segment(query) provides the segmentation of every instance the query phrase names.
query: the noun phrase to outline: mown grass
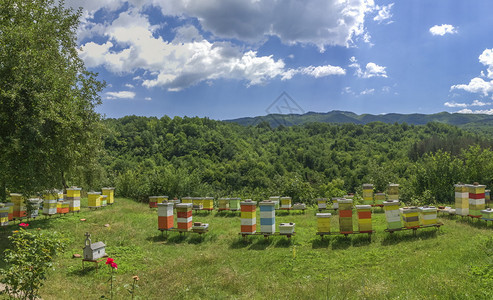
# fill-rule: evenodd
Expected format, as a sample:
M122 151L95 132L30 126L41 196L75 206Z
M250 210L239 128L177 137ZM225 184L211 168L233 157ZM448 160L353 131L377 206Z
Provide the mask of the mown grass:
M115 280L115 299L130 299L127 289L132 282L132 275L140 276L135 293L138 299L359 299L445 299L490 298L492 260L493 227L482 222L470 222L455 218L441 218L445 225L438 232L434 229L421 229L414 237L411 231L398 232L392 235L382 231L386 228L383 212L373 213L373 224L377 232L370 241L367 235L339 236L327 236L322 240L316 233L316 209L310 209L304 214L279 212L276 223L296 222L296 235L292 240L279 236L266 239L262 236L251 236L245 241L238 235L240 224L239 213L194 212L193 220L209 223L212 231L204 235L171 233L166 237L157 230L157 213L143 204L127 199L116 199L115 205L91 212L84 208L80 214L29 221L30 229L39 227L43 230L62 232L69 241L67 251L58 256L41 292L43 299L96 299L109 294L110 269L102 262L98 270L86 263L86 269L82 271L81 260L71 258L74 253L82 254L85 232L91 232L93 241L104 241L107 245L106 251L118 264ZM3 230L1 247L6 248L6 235L18 225L12 225ZM338 230L337 218L332 219L333 230ZM82 199L83 207L88 203ZM88 219L81 223L80 218Z

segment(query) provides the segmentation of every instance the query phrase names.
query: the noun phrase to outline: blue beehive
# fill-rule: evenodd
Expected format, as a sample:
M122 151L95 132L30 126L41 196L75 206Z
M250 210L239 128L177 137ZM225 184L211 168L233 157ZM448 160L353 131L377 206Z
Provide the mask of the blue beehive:
M267 233L271 234L275 233L276 229L275 228L275 205L274 201L266 200L259 203L260 209L260 229L261 233Z

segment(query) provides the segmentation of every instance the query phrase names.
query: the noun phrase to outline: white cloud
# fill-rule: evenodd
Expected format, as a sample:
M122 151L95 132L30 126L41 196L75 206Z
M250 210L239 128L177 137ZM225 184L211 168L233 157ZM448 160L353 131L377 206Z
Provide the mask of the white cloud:
M153 100L152 99L151 97L145 97L144 100L149 101Z
M134 88L135 86L131 84L127 83L126 85L125 83L125 87L130 88Z
M492 78L493 80L493 49L485 49L481 55L479 57L479 62L488 67L487 71L488 73L488 78ZM483 73L482 74L484 78L484 73L482 70Z
M350 58L351 65L350 63L349 67L357 69L355 71L355 75L361 78L382 77L387 78L386 67L380 66L372 62L367 63L365 70L362 70L362 69L356 58L354 56Z
M391 12L390 11L394 4L395 3L391 3L391 4L385 6L381 6L381 7L377 5L375 8L378 12L378 14L372 19L380 23L391 18L392 16ZM392 23L392 21L390 21L386 24Z
M128 91L121 91L117 92L107 92L106 95L107 95L106 99L132 99L134 98L136 94L134 92Z
M310 66L297 69L290 69L283 73L282 79L284 80L291 79L294 75L298 74L302 74L310 76L317 78L333 75L345 75L346 71L342 68L338 66L327 65L323 66Z
M473 106L482 106L491 105L492 103L483 102L478 100L474 100L472 104L470 105Z
M485 110L474 110L474 111L470 109L463 109L461 110L456 112L456 113L471 114L482 114L493 115L493 109Z
M461 89L471 93L480 93L484 95L482 96L486 96L490 93L493 92L493 80L488 82L488 81L483 80L482 78L477 77L470 80L469 84L463 84L453 85L450 90Z
M430 28L429 31L432 35L437 36L435 35L443 36L446 34L453 34L457 33L457 29L453 26L448 24L444 24L440 25L436 25Z
M376 89L371 88L373 89L366 89L361 92L360 91L360 95L369 95L374 94L375 90Z
M451 102L446 102L445 101L444 106L451 107L465 107L469 106L465 103L457 103L453 101Z

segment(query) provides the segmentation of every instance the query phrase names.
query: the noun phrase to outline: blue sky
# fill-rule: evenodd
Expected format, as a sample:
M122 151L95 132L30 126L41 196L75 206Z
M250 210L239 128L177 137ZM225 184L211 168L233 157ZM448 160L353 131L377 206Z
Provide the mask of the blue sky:
M80 55L89 70L99 73L99 79L107 82L108 86L101 94L104 103L96 109L107 117L121 117L126 115L163 116L196 116L220 119L265 115L274 101L285 91L299 106L299 112L345 110L357 113L434 113L444 111L452 112L493 114L493 20L490 16L493 9L493 0L415 0L409 1L343 0L136 0L129 1L113 0L68 0L67 5L85 9L78 33Z

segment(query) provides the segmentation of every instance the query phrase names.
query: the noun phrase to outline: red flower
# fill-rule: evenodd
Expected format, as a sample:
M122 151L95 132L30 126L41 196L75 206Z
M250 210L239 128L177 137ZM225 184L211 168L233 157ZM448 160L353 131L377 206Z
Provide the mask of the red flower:
M21 223L18 225L24 228L28 227L30 225L27 223Z
M110 258L108 258L106 262L106 265L110 265L110 264L114 263L114 259Z
M116 263L112 262L111 265L112 268L117 269L118 267L118 265Z

